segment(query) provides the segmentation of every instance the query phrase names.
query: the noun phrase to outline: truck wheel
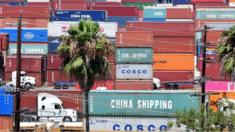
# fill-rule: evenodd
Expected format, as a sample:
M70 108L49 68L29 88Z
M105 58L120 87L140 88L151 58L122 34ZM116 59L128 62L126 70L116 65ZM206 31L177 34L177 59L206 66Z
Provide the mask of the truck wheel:
M26 89L30 89L33 88L31 83L27 83L24 85Z
M72 122L72 119L69 117L64 117L63 120L63 122Z

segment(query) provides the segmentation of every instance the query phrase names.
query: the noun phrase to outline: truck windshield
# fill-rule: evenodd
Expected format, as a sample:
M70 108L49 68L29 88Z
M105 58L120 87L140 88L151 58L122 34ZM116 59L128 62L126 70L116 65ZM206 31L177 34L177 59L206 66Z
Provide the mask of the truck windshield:
M61 109L61 105L59 104L55 104L55 109Z

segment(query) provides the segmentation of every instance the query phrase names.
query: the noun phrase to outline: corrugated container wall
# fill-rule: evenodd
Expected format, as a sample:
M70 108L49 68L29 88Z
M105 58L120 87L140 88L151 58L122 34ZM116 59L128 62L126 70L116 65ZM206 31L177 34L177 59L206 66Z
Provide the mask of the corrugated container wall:
M107 7L109 6L92 6L92 10L106 10L108 14L108 16L138 16L138 8L136 7L127 7L113 6Z
M2 34L1 32L0 37L0 52L5 51L7 51L9 47L9 34Z
M132 63L132 64L137 63L152 64L153 62L153 52L152 48L117 48L116 51L116 63L120 64L129 63L129 64Z
M116 35L116 47L152 47L153 43L153 33L149 31L124 31L120 32L117 32Z
M115 90L153 90L153 80L115 80Z
M153 69L156 70L166 70L175 71L179 70L192 71L194 70L194 54L176 54L160 53L155 53L154 56L154 62Z
M9 132L7 131L12 131L13 125L13 117L9 116L0 116L0 120L1 124L0 127L0 131Z
M190 96L196 91L190 91L186 90L182 91L177 91L173 90L170 92L165 90L157 91L138 91L112 90L107 91L90 91L89 96L89 114L95 116L136 116L134 117L141 116L146 116L144 117L152 116L150 117L165 116L170 117L174 116L177 111L181 110L194 109L198 110L200 107L200 96Z
M20 12L22 11L22 17L25 18L40 18L49 19L50 15L50 12L49 7L32 6L6 6L1 5L0 8L1 12L0 17L4 17L17 18L20 16ZM40 10L40 14L39 12Z
M21 59L22 66L22 70L26 71L27 72L41 72L45 71L45 58L42 56L32 56L26 55L28 56L22 56L22 61ZM16 68L16 56L7 56L6 61L5 71L7 72L11 72L15 70Z
M5 88L4 87L0 87L0 107L1 105L0 112L0 116L11 116L15 113L13 113L14 109L14 96L10 94L6 94L5 92ZM1 122L1 125L0 126L1 126L3 122Z
M127 26L126 26L128 31L153 31L154 35L154 37L161 36L169 37L171 36L175 37L177 36L181 37L188 36L194 37L195 35L194 22L127 22Z

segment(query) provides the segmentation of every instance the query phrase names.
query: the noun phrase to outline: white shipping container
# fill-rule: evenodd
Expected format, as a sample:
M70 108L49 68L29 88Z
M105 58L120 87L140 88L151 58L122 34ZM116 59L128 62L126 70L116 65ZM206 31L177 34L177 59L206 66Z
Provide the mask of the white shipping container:
M211 27L210 31L211 30L222 30L220 31L228 30L233 26L235 26L235 22L207 22L203 24L207 25L209 27Z
M153 69L152 65L148 64L117 64L116 67L116 79L152 79L153 77Z
M235 7L235 2L229 2L229 6L231 7Z
M176 127L176 119L174 118L160 118L162 117L157 118L137 117L90 117L89 120L90 126L90 130L94 132L102 132L121 131L133 131L138 132L140 131L149 132L168 131L185 131L186 129L186 127L182 125L180 128ZM168 128L167 125L169 122L173 122L175 124L170 128Z
M70 26L78 23L79 22L63 21L56 21L52 22L49 22L48 25L48 36L51 37L58 37L62 35L66 35L68 34L68 30ZM100 31L106 35L107 35L108 38L115 38L116 33L118 29L118 24L115 22L98 22L98 23L100 27Z

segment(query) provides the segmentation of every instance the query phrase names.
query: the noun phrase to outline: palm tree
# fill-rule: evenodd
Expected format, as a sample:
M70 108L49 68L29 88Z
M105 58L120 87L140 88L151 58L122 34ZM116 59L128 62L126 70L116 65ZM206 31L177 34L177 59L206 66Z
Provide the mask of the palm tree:
M221 70L223 75L229 75L234 82L235 78L235 26L234 26L229 29L231 30L224 31L221 36L220 40L219 40L217 45L216 50L219 55L220 60L222 63L222 68Z
M98 23L96 23L90 20L82 20L77 24L71 26L68 31L69 35L60 37L61 42L57 50L62 59L62 66L66 73L67 73L78 81L81 88L85 94L85 104L86 126L86 131L89 131L89 125L88 94L94 83L95 79L106 79L109 74L109 60L105 57L115 53L112 44L110 43L105 35L99 32L99 27Z

